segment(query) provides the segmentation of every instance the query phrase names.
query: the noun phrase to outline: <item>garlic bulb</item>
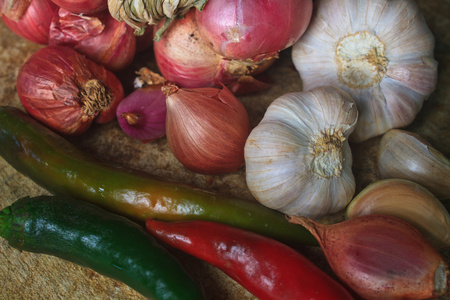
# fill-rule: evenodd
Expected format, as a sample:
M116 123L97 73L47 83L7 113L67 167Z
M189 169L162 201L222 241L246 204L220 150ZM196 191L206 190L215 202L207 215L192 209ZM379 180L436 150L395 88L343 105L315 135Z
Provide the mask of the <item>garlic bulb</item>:
M320 86L325 82L329 85L337 86L346 91L354 98L359 110L359 120L355 130L351 137L351 142L361 142L383 133L392 128L404 127L412 122L422 107L423 102L435 89L437 81L437 63L433 58L434 38L418 8L413 0L323 0L315 2L315 10L309 28L292 48L292 59L301 76L305 90Z
M341 210L348 204L355 191L355 181L351 170L352 162L352 156L348 141L348 137L354 129L358 115L357 109L354 101L347 93L337 88L328 86L316 88L306 92L289 93L274 100L267 110L262 120L251 132L244 147L247 186L255 198L264 205L290 215L300 215L312 218L318 218Z
M446 199L450 198L450 161L441 153L434 148L426 141L421 137L414 133L396 129L392 129L383 135L381 139L378 151L378 168L382 178L401 178L415 182L426 188L440 199Z
M409 180L397 179L380 180L369 185L354 198L347 207L346 214L348 218L353 218L364 215L379 214L390 215L401 219L412 225L421 232L428 241L437 248L444 248L450 246L450 215L442 203L431 193L423 187Z

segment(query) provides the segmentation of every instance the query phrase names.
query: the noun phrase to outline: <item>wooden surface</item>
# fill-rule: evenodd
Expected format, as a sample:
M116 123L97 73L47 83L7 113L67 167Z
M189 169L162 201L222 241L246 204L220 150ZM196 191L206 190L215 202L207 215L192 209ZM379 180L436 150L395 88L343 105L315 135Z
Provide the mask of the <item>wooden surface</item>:
M107 278L93 271L50 256L17 251L9 246L5 240L0 239L0 299L143 299L143 297L122 283ZM71 139L75 145L99 158L112 163L167 177L171 179L188 183L204 189L220 193L227 193L249 201L254 201L246 186L244 170L222 176L209 176L196 174L184 169L169 150L165 138L152 143L143 144L126 136L120 129L119 124L115 121L105 125L92 127L87 134ZM419 134L445 155L450 158L450 1L432 1L422 0L418 2L436 39L435 57L439 63L439 76L437 89L426 103L415 121L407 129ZM32 53L41 47L12 34L0 21L0 104L21 107L15 89L15 82L19 68ZM268 105L276 98L286 93L301 90L301 80L290 59L290 52L287 50L282 52L279 60L265 73L273 80L273 85L268 91L240 98L249 112L252 126L256 126L261 119ZM208 299L255 299L252 295L217 269L205 263L180 252L174 252L203 284ZM35 196L49 193L12 168L0 156L0 210L23 196ZM358 192L368 184L379 179L376 168L375 159L379 138L375 138L361 144L351 145L354 158L354 172L356 179ZM138 55L131 67L119 74L129 92L134 72L144 65L155 70L155 64L150 53ZM298 250L327 272L329 268L319 248L306 247ZM449 262L449 251L442 251L443 254Z

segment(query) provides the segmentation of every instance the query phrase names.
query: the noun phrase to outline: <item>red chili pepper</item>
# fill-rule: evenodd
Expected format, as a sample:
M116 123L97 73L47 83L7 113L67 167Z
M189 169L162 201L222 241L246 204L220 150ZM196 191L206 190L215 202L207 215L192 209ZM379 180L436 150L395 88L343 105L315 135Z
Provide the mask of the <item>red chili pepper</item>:
M176 248L203 260L217 267L240 284L259 299L274 299L278 300L285 299L325 299L354 299L348 291L300 253L280 242L255 233L216 222L204 221L163 222L152 220L146 220L146 226L147 230L162 241Z

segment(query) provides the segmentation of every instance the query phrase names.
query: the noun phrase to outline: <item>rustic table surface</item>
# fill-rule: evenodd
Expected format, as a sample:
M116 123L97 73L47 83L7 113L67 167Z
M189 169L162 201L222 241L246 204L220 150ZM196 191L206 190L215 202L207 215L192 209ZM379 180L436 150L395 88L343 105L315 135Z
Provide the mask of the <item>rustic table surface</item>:
M21 252L11 248L4 239L0 239L0 299L143 299L143 297L125 285L90 270L51 256ZM246 186L244 170L221 176L209 176L196 174L183 168L170 151L164 138L154 142L145 144L127 137L120 129L119 124L115 121L105 125L92 127L87 133L71 140L76 146L106 161L191 184L197 187L220 193L230 194L249 201L254 201ZM413 123L406 129L420 134L446 156L450 156L450 0L420 0L418 3L436 39L435 57L439 64L438 86ZM8 105L22 108L15 89L15 83L19 68L31 54L42 46L31 43L14 34L0 21L0 105ZM248 111L252 126L257 126L270 102L283 94L302 90L301 80L292 63L289 49L282 52L279 59L267 72L274 84L270 89L264 92L240 98ZM219 270L199 260L182 253L175 252L180 258L203 284L208 299L254 299L253 296ZM19 173L0 157L0 210L23 196L35 196L49 193ZM375 156L380 138L375 138L361 144L351 145L354 158L354 172L356 179L358 192L370 183L379 179L375 163ZM117 75L122 79L127 90L131 91L134 71L146 66L156 70L151 51L137 56L131 67ZM300 251L327 272L331 272L319 248L306 247ZM450 261L449 251L442 251L443 255Z

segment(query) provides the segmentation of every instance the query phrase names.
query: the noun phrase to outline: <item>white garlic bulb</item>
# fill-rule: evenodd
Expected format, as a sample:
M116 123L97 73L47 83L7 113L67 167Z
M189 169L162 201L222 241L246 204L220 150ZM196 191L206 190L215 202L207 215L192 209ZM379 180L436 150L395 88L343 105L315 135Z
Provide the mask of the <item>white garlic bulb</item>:
M353 131L357 122L358 114L355 102L346 92L335 87L326 86L313 89L306 92L289 93L274 100L268 108L262 120L251 132L246 142L244 152L247 184L251 193L261 204L289 215L304 216L315 219L341 210L349 203L355 191L355 182L352 170L352 153L347 138Z
M303 81L304 90L323 85L333 85L345 90L353 97L359 109L359 119L355 130L351 137L351 142L361 142L381 134L392 128L400 128L410 124L422 107L423 102L435 89L437 81L437 63L433 58L434 38L414 0L322 0L315 3L315 10L309 28L292 49L292 59Z

